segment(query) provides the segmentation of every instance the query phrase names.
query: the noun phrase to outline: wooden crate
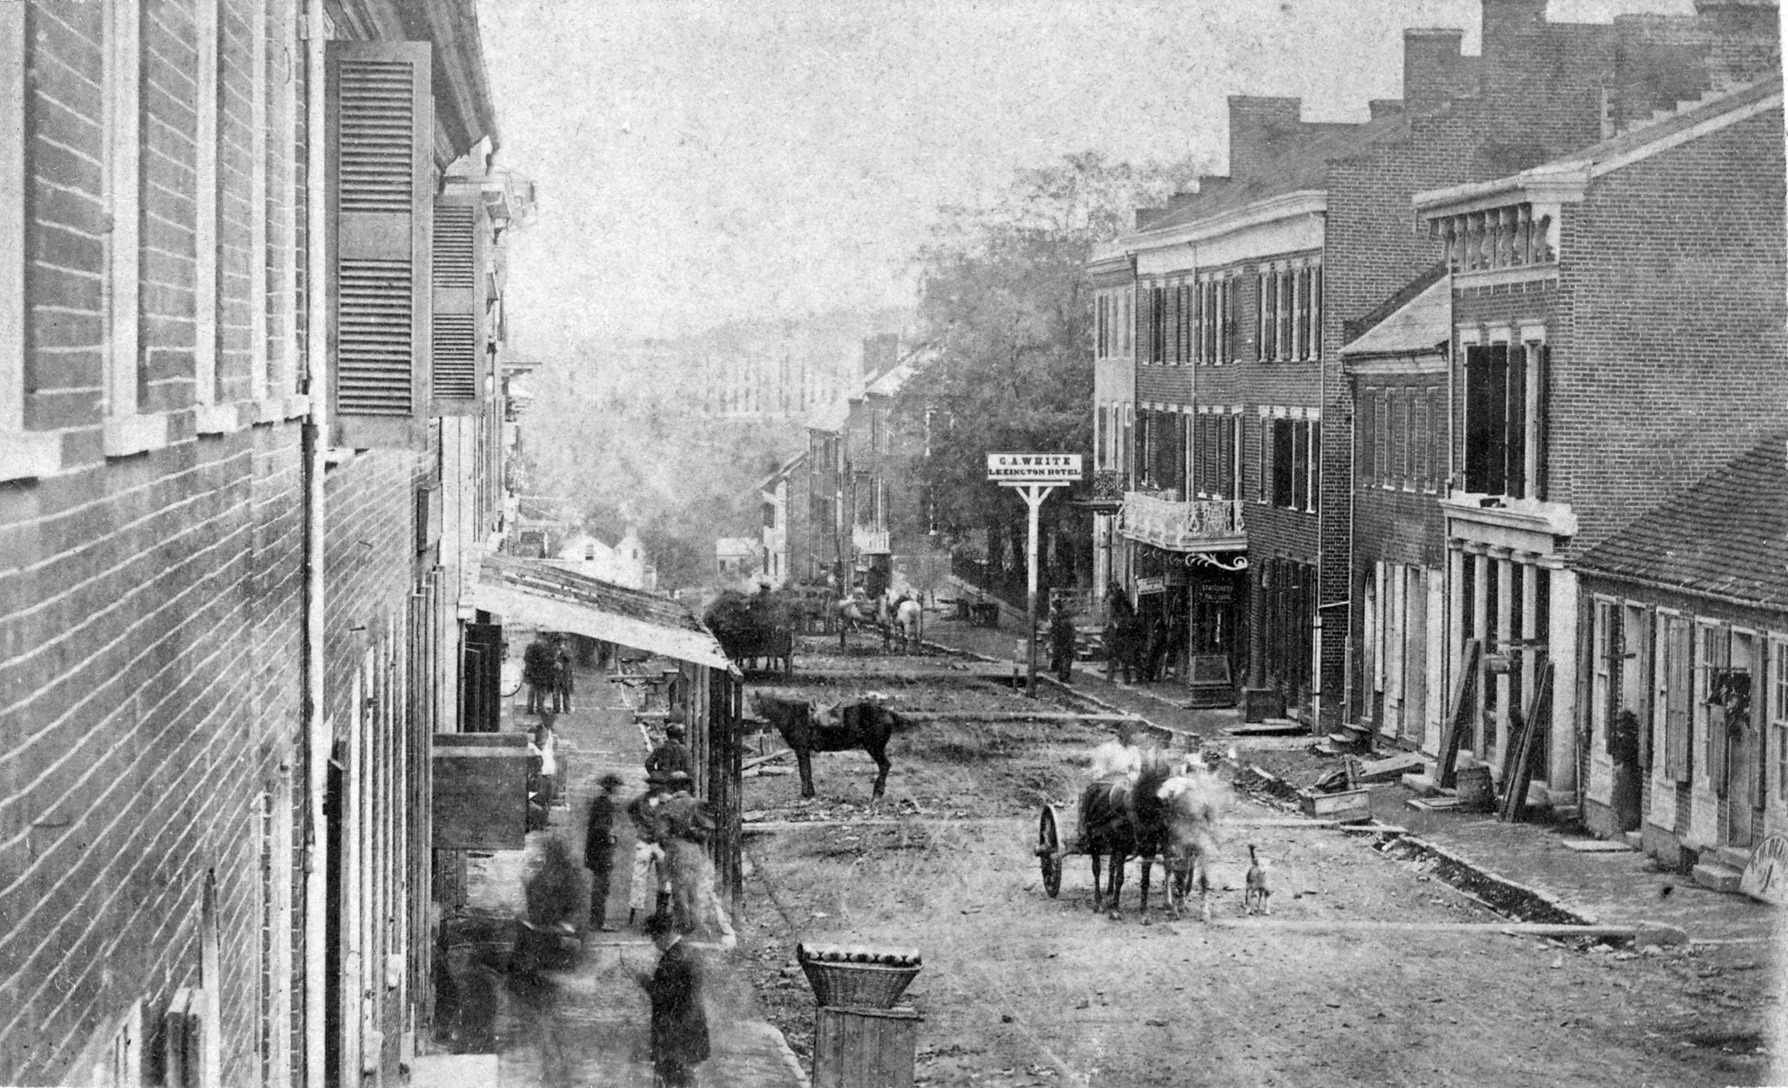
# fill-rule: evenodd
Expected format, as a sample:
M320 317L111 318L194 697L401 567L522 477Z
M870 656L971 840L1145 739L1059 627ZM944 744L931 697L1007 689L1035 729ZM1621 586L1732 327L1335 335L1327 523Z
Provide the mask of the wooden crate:
M1300 792L1300 802L1302 810L1306 815L1345 822L1371 819L1369 789L1361 788L1328 793L1305 790Z
M813 1088L913 1088L918 1027L923 1018L912 1008L879 1009L821 1006L817 1011L814 1050Z

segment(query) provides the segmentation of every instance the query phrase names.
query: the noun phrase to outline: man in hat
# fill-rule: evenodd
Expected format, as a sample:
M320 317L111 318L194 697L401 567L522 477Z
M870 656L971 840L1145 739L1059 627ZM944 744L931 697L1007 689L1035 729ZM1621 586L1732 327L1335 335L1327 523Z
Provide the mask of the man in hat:
M701 997L698 965L681 932L667 913L659 912L647 917L644 929L661 953L655 972L636 976L651 1001L651 1050L656 1084L672 1088L695 1085L695 1067L710 1057L709 1032Z
M684 743L685 729L682 722L672 719L665 728L665 740L644 760L649 784L661 787L669 783L671 775L677 772L692 776L692 755Z
M606 923L606 911L615 846L618 840L614 825L616 790L623 782L615 773L605 773L600 780L600 791L591 804L585 843L584 866L592 872L592 883L589 924L592 930L613 931Z

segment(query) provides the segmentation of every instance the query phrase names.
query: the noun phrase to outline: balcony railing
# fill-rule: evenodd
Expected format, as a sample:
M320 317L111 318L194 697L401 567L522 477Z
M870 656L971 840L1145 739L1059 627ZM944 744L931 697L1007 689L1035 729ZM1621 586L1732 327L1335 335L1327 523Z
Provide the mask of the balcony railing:
M1183 552L1232 551L1247 548L1242 500L1214 500L1172 501L1136 492L1125 494L1119 529L1126 538L1168 550Z
M885 530L878 531L860 526L853 526L852 535L852 545L861 554L887 554L891 552L889 531Z

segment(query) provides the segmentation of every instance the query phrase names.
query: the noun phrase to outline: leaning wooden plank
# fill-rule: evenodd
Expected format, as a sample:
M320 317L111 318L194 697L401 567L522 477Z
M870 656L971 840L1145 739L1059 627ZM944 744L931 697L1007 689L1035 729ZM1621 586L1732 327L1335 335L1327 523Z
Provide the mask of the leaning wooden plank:
M1397 781L1406 773L1424 767L1427 761L1426 757L1416 753L1404 753L1381 760L1362 763L1357 772L1356 780L1361 783L1386 782Z
M1525 815L1526 795L1531 782L1534 748L1550 726L1554 664L1548 661L1541 672L1528 708L1528 713L1519 734L1511 741L1514 752L1510 773L1505 776L1506 790L1500 815L1502 822L1518 822Z
M1440 787L1455 787L1455 767L1463 732L1462 725L1468 715L1476 710L1475 690L1481 646L1477 639L1468 639L1465 644L1440 746L1435 781Z
M950 721L1072 721L1145 724L1145 719L1138 715L1122 714L1069 712L936 711L900 709L902 717L919 720Z
M785 748L772 753L747 759L742 762L740 767L741 771L750 769L757 766L792 754L792 750Z

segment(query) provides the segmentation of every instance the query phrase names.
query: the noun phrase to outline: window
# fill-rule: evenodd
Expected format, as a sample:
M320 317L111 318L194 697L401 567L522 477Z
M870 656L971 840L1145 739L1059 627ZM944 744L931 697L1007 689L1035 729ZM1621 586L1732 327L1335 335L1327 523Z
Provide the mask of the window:
M1133 305L1131 292L1127 289L1121 296L1122 307L1119 322L1119 327L1122 339L1121 353L1128 355L1131 351L1133 346L1133 338L1132 309Z
M1776 641L1772 643L1773 657L1772 665L1773 695L1770 705L1770 719L1769 742L1774 759L1772 764L1765 756L1763 763L1774 774L1774 798L1779 802L1788 802L1788 641Z
M1414 424L1411 390L1399 391L1396 407L1398 415L1397 424L1402 440L1400 445L1399 482L1402 490L1411 491L1416 488L1415 451L1419 443Z
M1188 363L1191 357L1192 309L1193 288L1187 284L1181 284L1177 289L1178 304L1177 308L1178 318L1176 336L1176 361L1182 364Z
M1258 503L1264 504L1269 501L1271 476L1269 457L1271 438L1271 421L1263 415L1258 420L1258 428L1256 436L1256 485L1255 498Z
M432 133L426 121L431 114L431 46L425 42L329 42L327 54L331 112L332 219L338 231L331 276L332 334L338 345L331 404L332 445L350 448L427 448L429 381L428 309L432 301L431 262L427 246L433 194Z
M141 124L141 0L122 0L107 7L104 107L106 143L105 169L107 209L112 226L106 241L108 324L104 394L108 421L137 416L143 395L140 340ZM127 439L121 446L108 441L107 453L117 455L138 452L148 446Z
M1410 441L1412 466L1410 488L1425 491L1432 491L1430 452L1431 448L1428 439L1430 421L1427 391L1417 389L1412 391L1412 411L1413 415Z
M767 529L774 529L776 526L776 506L772 503L762 503L763 527Z
M1262 272L1257 278L1257 287L1256 357L1260 362L1271 359L1270 332L1273 320L1269 310L1269 281L1272 277L1270 273Z
M1662 658L1659 669L1661 681L1660 700L1664 707L1666 775L1671 782L1684 783L1689 781L1692 764L1692 747L1690 743L1690 705L1693 689L1690 661L1692 632L1687 620L1679 615L1661 616L1664 626L1664 637L1660 647Z
M32 478L53 473L60 467L60 437L52 433L32 433L25 431L25 294L26 93L25 4L0 3L0 480Z
M1447 460L1447 424L1448 416L1445 406L1445 387L1438 386L1428 390L1428 417L1431 427L1428 444L1430 473L1428 485L1430 491L1439 492L1445 487L1448 469Z
M1374 399L1374 447L1373 464L1374 474L1372 480L1373 486L1387 486L1390 472L1391 424L1391 401L1389 390L1380 390Z
M1297 359L1304 360L1310 358L1310 333L1311 319L1310 296L1310 269L1304 268L1296 272L1296 329L1295 354Z
M1236 281L1233 277L1226 277L1221 282L1220 314L1222 325L1219 331L1221 344L1218 362L1226 363L1236 359L1234 339L1237 329L1235 311L1236 293L1235 289Z
M1289 270L1282 270L1275 274L1274 305L1274 323L1275 327L1274 358L1283 360L1290 358L1290 335L1292 316L1291 303L1292 299L1293 273Z
M1545 346L1537 344L1513 347L1504 344L1470 345L1466 353L1465 489L1470 492L1533 498L1542 498L1544 408Z
M1315 421L1276 418L1271 420L1272 442L1273 504L1288 509L1316 512L1319 507L1320 477L1320 424Z

